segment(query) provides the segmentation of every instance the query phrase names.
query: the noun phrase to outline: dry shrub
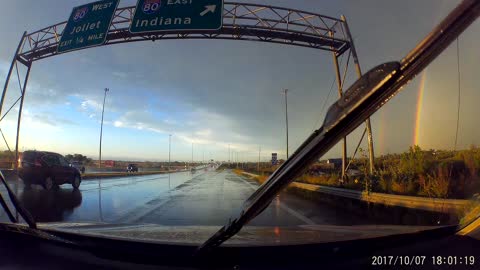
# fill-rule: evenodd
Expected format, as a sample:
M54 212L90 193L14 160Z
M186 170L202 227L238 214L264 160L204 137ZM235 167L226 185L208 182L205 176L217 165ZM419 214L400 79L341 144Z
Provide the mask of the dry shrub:
M384 170L380 170L379 173L379 182L378 182L380 189L381 192L390 193L392 192L392 185L391 174L387 172L389 171Z
M406 194L407 192L407 186L404 182L400 181L397 179L393 179L391 183L391 189L393 193L400 194Z
M234 169L232 170L235 174L239 175L242 175L243 171L239 169Z
M422 175L421 174L419 179L420 189L419 194L424 195L430 197L443 198L447 198L449 194L449 188L452 175L452 170L448 167L438 167L436 171L432 174Z
M255 177L255 181L256 180L261 184L263 184L268 178L268 176L262 175Z
M305 174L298 178L296 181L304 183L312 184L316 185L337 186L339 178L338 175L334 174L315 176Z

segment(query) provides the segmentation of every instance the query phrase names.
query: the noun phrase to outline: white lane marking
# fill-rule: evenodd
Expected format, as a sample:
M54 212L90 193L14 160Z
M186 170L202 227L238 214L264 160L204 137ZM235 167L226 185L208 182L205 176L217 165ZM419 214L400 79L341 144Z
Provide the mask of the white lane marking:
M280 207L286 211L293 216L294 216L306 223L306 224L311 225L316 225L316 223L314 221L298 212L285 205L284 203L280 202Z
M316 225L316 223L314 221L289 207L284 204L285 203L280 202L280 207L287 212L293 216L301 220L307 224L310 225ZM257 188L247 181L241 177L238 177L241 179L251 188L254 190L257 190ZM278 196L277 199L278 201Z
M141 219L157 210L170 200L170 198L163 198L161 199L154 199L147 202L136 208L129 210L131 211L126 211L118 215L119 217L115 219L113 223L132 223L137 222ZM154 200L159 200L155 204L147 208L145 205ZM143 209L138 209L141 208L144 207Z
M141 219L149 215L167 203L171 200L170 192L176 190L179 186L184 184L189 181L193 180L193 179L206 173L196 175L192 175L191 178L186 178L183 183L172 189L163 193L162 195L169 194L165 197L159 197L143 202L133 209L127 210L117 215L118 216L113 223L132 223L137 222ZM155 204L147 206L150 202L158 200Z

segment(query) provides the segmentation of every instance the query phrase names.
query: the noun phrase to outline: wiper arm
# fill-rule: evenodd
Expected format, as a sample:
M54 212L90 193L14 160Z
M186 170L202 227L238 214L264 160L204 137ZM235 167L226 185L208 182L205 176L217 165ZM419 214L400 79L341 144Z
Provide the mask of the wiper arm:
M0 204L3 208L7 214L11 222L16 223L17 223L17 221L16 219L13 215L8 206L3 198L3 197L0 193Z
M246 200L239 215L230 219L228 223L197 249L196 255L200 255L218 246L240 231L243 226L262 212L268 206L278 193L282 190L304 171L307 167L328 151L345 136L351 132L398 93L401 88L418 74L430 63L480 15L480 0L465 0L458 6L413 50L400 62L392 62L381 65L368 72L352 85L336 103L331 106L326 116L322 127L313 133L298 149L292 156L273 173L265 183Z
M30 228L35 229L37 228L36 223L34 219L30 213L23 207L13 192L8 185L2 172L0 170L0 177L1 181L5 187L12 203L15 208L25 221L26 221ZM12 222L17 223L18 221L13 216L8 207L3 199L0 194L0 200L2 205L7 213L9 217Z
M239 216L230 220L229 224L223 227L197 250L197 255L216 247L237 233L243 226L262 212L280 192L307 168L311 164L315 162L319 157L327 152L346 135L352 131L374 112L378 109L388 90L399 76L400 62L391 62L379 66L368 72L344 93L342 98L330 107L322 127L311 135L298 149L294 154L271 175L268 180L247 199Z

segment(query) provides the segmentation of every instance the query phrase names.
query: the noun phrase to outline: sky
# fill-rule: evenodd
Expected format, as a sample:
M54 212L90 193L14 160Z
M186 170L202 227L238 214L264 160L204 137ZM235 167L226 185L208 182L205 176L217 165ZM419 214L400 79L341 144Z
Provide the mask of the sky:
M104 90L108 86L103 134L103 159L142 160L160 161L168 159L169 134L172 135L171 160L191 161L193 144L193 159L199 161L204 159L227 160L229 151L242 160L256 161L260 152L262 160L268 160L273 152L279 153L279 158L285 158L285 110L282 89L288 88L290 154L322 123L327 109L338 98L336 89L330 90L335 78L331 54L325 51L285 45L247 41L203 40L164 40L121 44L87 49L45 59L34 63L26 92L21 128L20 150L32 149L54 151L64 154L80 153L96 159L98 154L101 114ZM426 149L454 149L458 91L456 43L449 48L397 96L371 118L376 155L406 151L414 143ZM312 0L250 0L255 3L295 8L334 17L346 16L354 39L362 68L365 72L383 62L400 60L460 2L456 0L357 1L353 0L328 1ZM83 0L68 1L50 0L34 1L2 1L0 12L0 82L3 86L12 57L23 31L31 32L67 19L73 7L90 2ZM480 67L479 43L480 21L476 21L459 39L460 57L461 98L458 149L467 148L472 144L479 144L480 127L475 116L479 114L480 78L477 74ZM0 124L10 148L15 148L17 105ZM18 83L15 78L10 84L3 112L18 98ZM348 153L352 154L365 127L361 126L348 137ZM346 87L355 81L354 69L350 66L346 82ZM337 145L325 157L340 157L340 149ZM122 0L120 6L134 5L136 1ZM8 147L2 142L0 151ZM367 149L365 140L361 147Z

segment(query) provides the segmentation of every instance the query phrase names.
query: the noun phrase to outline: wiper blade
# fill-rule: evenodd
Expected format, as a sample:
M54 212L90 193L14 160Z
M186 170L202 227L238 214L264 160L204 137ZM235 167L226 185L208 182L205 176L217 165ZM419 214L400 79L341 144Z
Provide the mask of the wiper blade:
M352 131L374 112L384 98L386 91L397 80L400 69L400 62L391 62L379 66L368 72L344 93L342 98L330 107L323 124L321 128L313 133L298 149L294 154L271 175L268 180L247 199L239 216L230 220L230 222L203 244L196 253L199 254L219 245L237 233L245 224L258 215L268 206L278 193L282 190L304 171L308 166L316 161L319 157L327 152L346 135Z
M34 219L30 213L23 207L13 192L8 185L2 172L0 170L0 179L6 189L10 199L13 205L18 212L27 223L28 224L30 228L35 229L37 228L36 223ZM8 208L9 207L5 204L4 206L4 202L2 197L0 201L3 201L2 205L9 216L10 220L15 223L19 222L13 216Z
M326 116L322 127L313 133L298 149L292 156L273 173L265 183L246 200L239 215L230 219L228 223L197 249L196 255L201 255L218 246L240 231L243 226L262 212L271 203L275 196L297 177L311 164L328 151L345 136L351 132L398 93L402 87L416 76L430 63L475 20L480 14L480 0L465 0L450 13L427 37L400 62L392 62L381 65L368 72L352 85L336 103L331 106Z

